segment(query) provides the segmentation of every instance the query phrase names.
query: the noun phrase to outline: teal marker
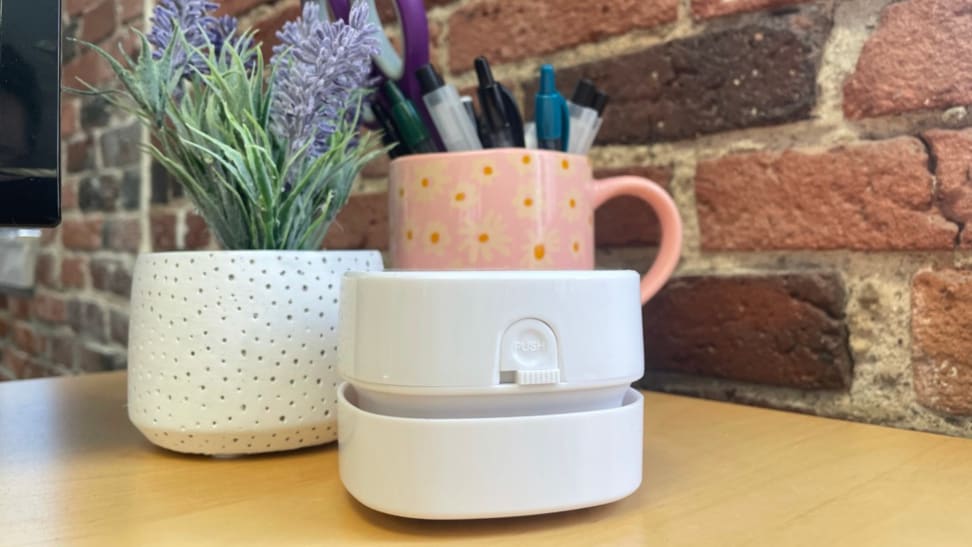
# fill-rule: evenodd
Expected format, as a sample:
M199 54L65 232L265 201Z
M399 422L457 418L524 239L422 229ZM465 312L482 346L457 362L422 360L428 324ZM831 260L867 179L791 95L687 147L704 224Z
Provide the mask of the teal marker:
M556 88L554 70L551 64L546 64L541 67L539 89L535 98L535 122L538 148L543 149L567 151L567 147L569 140L569 126L570 114L565 100Z
M403 144L411 153L432 153L439 152L430 133L424 124L414 105L404 95L395 83L391 81L386 81L383 87L384 93L390 104L390 114Z

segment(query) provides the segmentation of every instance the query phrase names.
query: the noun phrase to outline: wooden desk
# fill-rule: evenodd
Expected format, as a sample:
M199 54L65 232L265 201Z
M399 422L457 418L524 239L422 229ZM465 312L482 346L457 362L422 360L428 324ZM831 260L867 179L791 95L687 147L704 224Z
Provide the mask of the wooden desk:
M225 459L183 456L152 447L129 423L125 414L125 373L108 373L81 377L0 383L0 544L111 545L312 545L347 545L398 542L422 545L451 540L474 545L696 545L855 545L972 545L972 441L658 394L646 394L645 482L634 496L608 506L544 516L486 521L426 522L381 515L358 504L343 490L337 475L336 445L271 456Z

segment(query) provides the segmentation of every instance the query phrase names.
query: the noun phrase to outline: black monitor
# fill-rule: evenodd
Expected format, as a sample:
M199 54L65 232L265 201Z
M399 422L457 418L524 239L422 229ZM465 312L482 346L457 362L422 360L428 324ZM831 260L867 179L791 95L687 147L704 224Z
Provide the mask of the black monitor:
M60 79L60 0L0 0L0 226L55 226L60 220L59 149Z

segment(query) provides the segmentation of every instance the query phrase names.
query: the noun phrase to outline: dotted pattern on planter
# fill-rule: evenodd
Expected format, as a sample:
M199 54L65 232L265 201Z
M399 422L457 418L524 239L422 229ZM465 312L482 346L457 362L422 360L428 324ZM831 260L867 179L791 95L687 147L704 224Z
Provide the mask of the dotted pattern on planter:
M345 272L381 270L381 254L375 251L286 252L268 251L224 251L218 252L160 253L141 255L135 267L130 320L128 402L130 420L155 444L181 452L211 454L238 454L285 450L330 442L336 439L336 409L338 316L341 279Z

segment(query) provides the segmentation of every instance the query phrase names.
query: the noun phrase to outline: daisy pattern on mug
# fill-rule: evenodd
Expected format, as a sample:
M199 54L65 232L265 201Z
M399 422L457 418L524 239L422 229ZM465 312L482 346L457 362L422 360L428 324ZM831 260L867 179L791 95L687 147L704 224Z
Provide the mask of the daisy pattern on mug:
M584 256L582 255L586 250L585 245L586 247L585 239L583 235L579 233L575 233L568 239L569 255L576 260Z
M521 184L514 195L512 203L513 209L517 216L522 218L529 219L538 218L540 207L540 197L535 184Z
M580 190L572 190L562 193L558 214L572 223L576 223L584 218L585 214Z
M522 153L509 160L515 172L522 176L528 176L537 172L541 160L537 157L535 152L530 150L524 150Z
M477 206L479 203L478 187L472 183L464 182L459 182L450 189L449 202L450 207L465 210Z
M402 186L403 191L399 197L403 199L414 200L418 202L428 202L437 198L449 185L449 176L446 163L441 161L431 161L415 170L407 187Z
M410 247L419 243L420 235L417 230L410 226L406 226L401 232L402 243L405 245Z
M524 257L524 264L526 269L551 269L557 267L557 255L564 251L560 248L560 238L558 232L552 230L545 230L541 238L528 238L524 241L522 253Z
M500 176L501 159L491 155L485 155L470 162L470 174L471 179L480 185L490 184Z
M451 235L448 231L448 227L443 223L439 221L433 220L428 223L420 235L422 248L428 253L439 256L443 255L446 251L451 241Z
M510 237L502 216L494 211L488 211L476 222L466 222L461 229L459 249L464 253L468 256L470 266L493 260L496 256L508 256L510 252Z

